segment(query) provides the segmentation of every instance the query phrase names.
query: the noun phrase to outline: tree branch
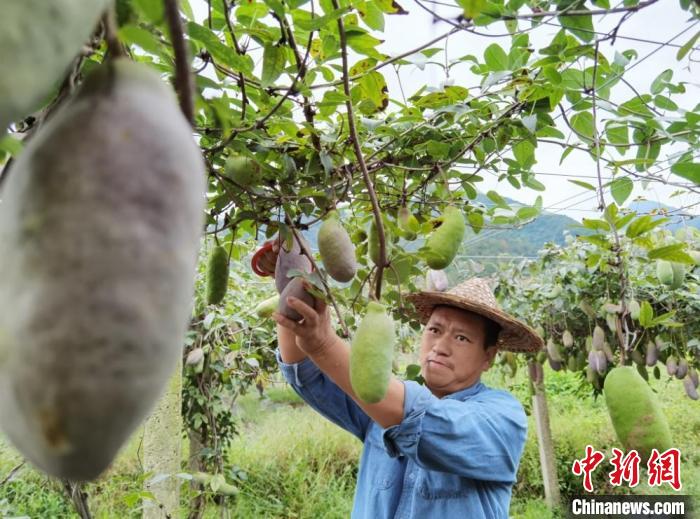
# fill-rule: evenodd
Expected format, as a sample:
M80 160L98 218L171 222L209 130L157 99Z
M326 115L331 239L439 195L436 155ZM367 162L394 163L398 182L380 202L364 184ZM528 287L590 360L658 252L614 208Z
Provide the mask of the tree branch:
M82 491L82 485L78 483L74 483L67 480L62 480L63 486L66 492L69 496L74 506L77 513L81 519L92 519L87 500L87 494Z
M379 264L377 268L375 297L379 302L381 298L382 273L387 264L387 258L386 237L382 220L381 210L378 202L376 193L363 156L355 124L354 114L350 94L348 65L347 42L343 19L339 17L337 21L340 39L343 74L343 85L346 98L346 107L348 114L348 124L350 136L363 178L370 196L379 242ZM331 0L335 10L339 9L338 0Z
M176 89L179 95L180 105L182 111L185 117L192 127L194 125L194 101L193 97L194 83L192 72L190 66L187 48L179 12L178 0L164 0L165 14L170 34L175 56L175 81Z
M104 27L105 39L109 55L114 58L124 57L126 54L123 47L120 42L117 33L118 31L116 17L116 8L114 5L110 5L105 11L102 21Z
M229 6L227 0L222 0L224 9L224 16L235 50L238 55L241 55L245 53L241 48L235 35L229 16ZM243 73L238 73L238 83L241 90L242 103L241 114L241 120L245 120L247 106L248 104L248 100L246 92L246 80Z

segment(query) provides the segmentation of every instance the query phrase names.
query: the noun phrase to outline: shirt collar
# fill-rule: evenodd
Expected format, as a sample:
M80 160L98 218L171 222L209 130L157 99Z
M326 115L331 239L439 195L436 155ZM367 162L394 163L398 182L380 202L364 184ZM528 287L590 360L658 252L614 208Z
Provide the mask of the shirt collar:
M463 400L472 395L479 393L485 387L483 383L479 380L477 382L468 387L458 391L445 396L442 398L448 399L452 399Z

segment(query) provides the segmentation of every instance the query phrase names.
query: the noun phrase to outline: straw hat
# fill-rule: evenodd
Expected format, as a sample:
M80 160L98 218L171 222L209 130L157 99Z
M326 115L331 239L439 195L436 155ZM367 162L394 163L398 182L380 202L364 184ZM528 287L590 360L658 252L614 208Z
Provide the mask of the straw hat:
M411 294L406 298L414 304L421 323L426 325L435 306L440 305L447 305L463 309L481 315L498 323L501 327L497 343L499 350L527 353L535 352L543 348L543 341L533 329L503 311L499 308L492 290L486 281L480 278L471 278L445 292L425 291Z

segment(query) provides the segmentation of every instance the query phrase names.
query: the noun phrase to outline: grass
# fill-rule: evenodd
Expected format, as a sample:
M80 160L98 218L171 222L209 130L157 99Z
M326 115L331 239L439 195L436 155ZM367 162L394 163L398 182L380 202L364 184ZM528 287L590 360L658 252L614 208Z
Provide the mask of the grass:
M251 518L348 518L351 511L361 444L356 438L328 422L300 402L299 397L286 385L279 383L267 387L263 398L253 391L236 400L236 415L241 423L241 435L231 445L228 460L240 491L236 498L228 498L227 505L232 517ZM603 399L594 400L587 389L581 387L576 377L567 372L553 372L547 369L545 376L560 488L563 496L582 492L581 479L570 472L574 459L581 458L588 443L604 453L608 459L616 442ZM95 518L135 518L141 515L139 495L143 482L139 461L139 440L136 434L105 477L86 487ZM0 487L0 517L75 517L72 506L59 484L26 465ZM675 444L682 452L682 493L700 497L700 450L696 444L700 434L699 403L685 398L680 382L652 380L672 429ZM511 503L511 518L542 519L557 517L544 503L534 420L531 415L528 436ZM501 377L499 369L484 374L484 382L489 386L507 388L529 407L529 391L524 369L512 381ZM4 478L21 460L18 454L5 444L0 444L0 479ZM595 494L629 492L630 488L611 488L607 482L608 467L601 466L594 474ZM632 490L639 494L673 494L671 487L650 488L644 483ZM206 509L205 517L220 517L220 510L213 504ZM183 518L189 495L187 485L183 485ZM643 467L640 474L644 480L647 472Z

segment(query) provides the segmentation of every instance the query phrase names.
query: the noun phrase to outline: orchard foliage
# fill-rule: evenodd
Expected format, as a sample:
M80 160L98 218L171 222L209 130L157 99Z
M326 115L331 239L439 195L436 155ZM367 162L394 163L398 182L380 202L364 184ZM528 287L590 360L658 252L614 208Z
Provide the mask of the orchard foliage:
M600 392L603 376L616 365L635 364L644 378L649 376L647 369L658 379L664 366L685 360L688 369L679 373L670 368L668 372L683 380L691 368L700 369L700 322L697 318L700 307L700 265L682 250L700 249L700 232L693 228L681 229L674 234L661 228L665 218L653 219L630 212L611 220L609 225L593 234L569 240L565 247L547 246L538 261L514 266L500 273L498 293L503 305L509 310L529 317L531 324L538 327L548 344L547 352L541 353L537 360L544 362L546 358L556 369L565 369L587 375L595 390ZM666 260L674 261L684 272L683 284L675 289L657 279L657 263ZM595 349L596 335L602 333L605 346L606 367L598 373L589 373L588 354ZM618 244L610 233L614 225L618 226L620 235Z

